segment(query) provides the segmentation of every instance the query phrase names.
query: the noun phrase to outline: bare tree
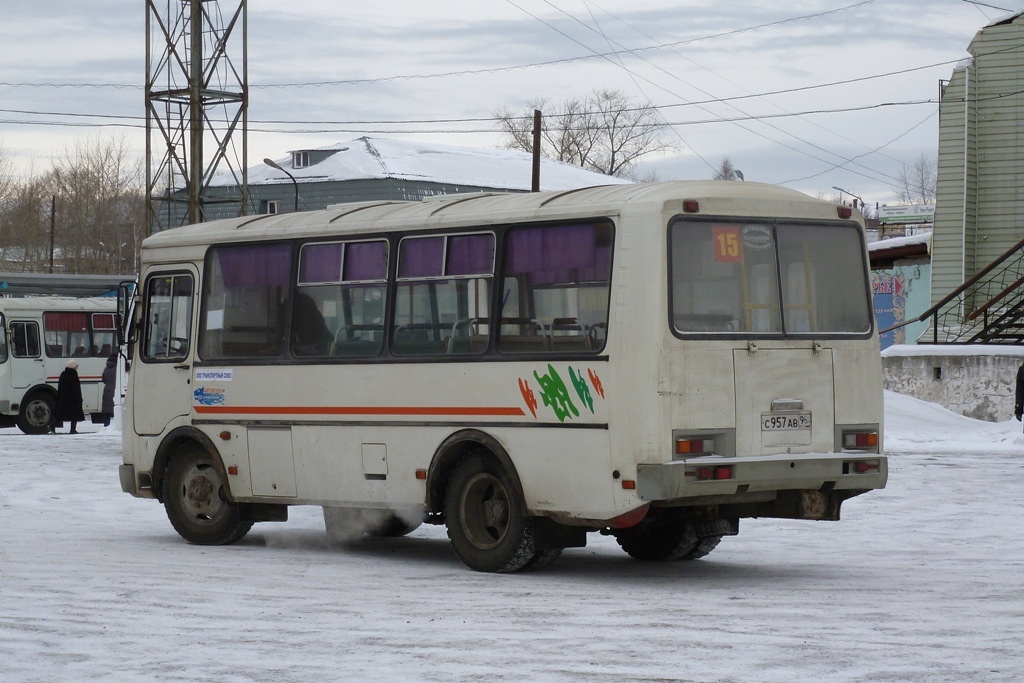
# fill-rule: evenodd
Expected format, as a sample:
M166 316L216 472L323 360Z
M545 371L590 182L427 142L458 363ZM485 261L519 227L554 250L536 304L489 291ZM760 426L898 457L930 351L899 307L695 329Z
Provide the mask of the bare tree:
M541 135L541 155L611 176L627 176L637 161L643 156L672 148L664 139L665 125L651 104L636 104L617 90L596 90L583 99L569 99L560 104L553 104L547 100L536 100L529 103L527 112L517 114L506 108L498 109L494 115L504 136L503 147L533 153L533 110L540 110L545 114Z
M48 270L50 259L50 241L49 212L51 202L46 178L34 173L22 180L12 184L0 214L0 269L15 272L31 272Z
M720 166L716 171L712 178L715 180L743 180L744 178L743 173L734 167L730 159L726 157L722 161Z
M927 155L922 153L912 164L902 164L897 174L897 184L893 186L901 202L913 205L925 205L934 203L936 195L937 175L936 164Z
M89 273L120 273L133 272L138 245L145 233L144 195L141 162L129 160L127 143L124 138L98 139L79 142L67 148L54 160L49 182L57 203L57 235L64 267L68 272Z
M8 199L15 184L13 172L13 166L3 146L0 146L0 211L2 211L5 203Z

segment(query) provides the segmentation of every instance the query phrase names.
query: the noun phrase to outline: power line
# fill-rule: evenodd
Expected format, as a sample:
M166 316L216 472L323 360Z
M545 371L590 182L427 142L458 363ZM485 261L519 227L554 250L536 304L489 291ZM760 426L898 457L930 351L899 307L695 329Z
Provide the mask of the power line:
M732 120L731 123L743 130L787 149L825 163L832 163L826 159L821 158L810 152L746 127L737 120ZM787 131L781 129L770 123L763 124L782 134L790 137L806 146L845 161L851 163L846 157ZM590 48L558 28L541 18L524 9L511 0L505 1L566 38L590 50ZM677 75L651 62L643 57L639 58L671 78L699 91L706 95L711 96L707 91L684 81ZM661 85L641 76L623 65L618 65L632 77L641 79L661 89L679 99L685 99ZM601 35L583 22L557 7L548 0L542 0L548 5L590 30ZM890 175L861 166L866 170L894 180ZM715 113L702 106L699 107L713 116L724 119ZM728 105L745 116L749 116L746 112L733 105ZM701 157L705 164L709 163ZM690 150L696 151L690 146Z
M817 13L798 16L713 34L677 41L601 53L591 50L591 54L554 60L507 66L421 74L402 74L367 78L281 83L250 84L249 88L258 89L301 87L316 87L340 85L361 85L401 80L433 79L469 75L489 74L599 59L642 52L669 49L705 41L718 39L843 12L874 2L874 0L864 0L852 5ZM92 88L143 89L144 85L106 82L87 83L63 82L24 82L0 81L0 86L40 88Z
M812 115L848 113L877 109L937 103L937 100L912 100L899 102L886 102L848 107L825 109L810 109L797 112L790 112L682 121L667 121L663 124L648 124L642 127L662 126L686 126L798 117ZM61 112L0 109L0 113L13 113L40 116L58 116L97 119L115 119L115 121L98 123L7 119L0 122L7 124L64 126L71 127L94 127L115 126L145 128L142 124L123 123L122 121L145 121L145 117ZM405 125L439 123L460 123L499 122L499 118L468 118L463 119L410 120L406 121L318 121L249 120L256 124L339 126L378 125ZM299 131L274 128L270 129L252 129L261 132L287 133L368 132L387 134L429 133L433 134L494 133L495 128L457 128L398 130L388 128L370 131L364 128L355 128L344 130L321 128L308 129ZM1024 91L1018 91L985 99L994 99L1018 95Z

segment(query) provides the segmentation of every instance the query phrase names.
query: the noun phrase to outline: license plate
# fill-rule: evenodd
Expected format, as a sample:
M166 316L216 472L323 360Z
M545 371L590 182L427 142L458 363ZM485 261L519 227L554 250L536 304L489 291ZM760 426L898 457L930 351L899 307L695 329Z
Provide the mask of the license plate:
M766 432L801 430L811 430L811 412L799 412L797 413L778 414L766 413L762 413L761 418L761 431Z

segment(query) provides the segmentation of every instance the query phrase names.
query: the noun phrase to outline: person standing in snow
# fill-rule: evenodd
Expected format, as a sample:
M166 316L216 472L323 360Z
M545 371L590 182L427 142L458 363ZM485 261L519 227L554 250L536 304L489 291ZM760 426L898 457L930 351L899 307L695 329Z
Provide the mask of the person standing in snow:
M115 353L109 356L101 376L103 385L101 409L104 421L104 428L109 426L114 413L114 397L117 381L117 365L118 355Z
M73 359L68 361L66 368L61 374L58 381L57 396L54 418L54 422L51 426L50 432L55 434L58 427L62 427L65 420L71 422L69 434L77 434L77 422L84 421L83 400L81 386L77 371L78 363Z
M1015 403L1014 414L1017 420L1021 422L1024 411L1024 363L1018 369L1016 376L1015 391Z

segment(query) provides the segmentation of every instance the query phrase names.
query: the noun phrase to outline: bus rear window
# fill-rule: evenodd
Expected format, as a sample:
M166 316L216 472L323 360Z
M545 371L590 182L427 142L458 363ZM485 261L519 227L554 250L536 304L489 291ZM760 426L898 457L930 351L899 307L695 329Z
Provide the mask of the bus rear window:
M868 334L872 326L865 259L859 230L855 224L811 225L676 220L670 227L671 291L672 323L676 333L715 333L766 336L841 334Z

